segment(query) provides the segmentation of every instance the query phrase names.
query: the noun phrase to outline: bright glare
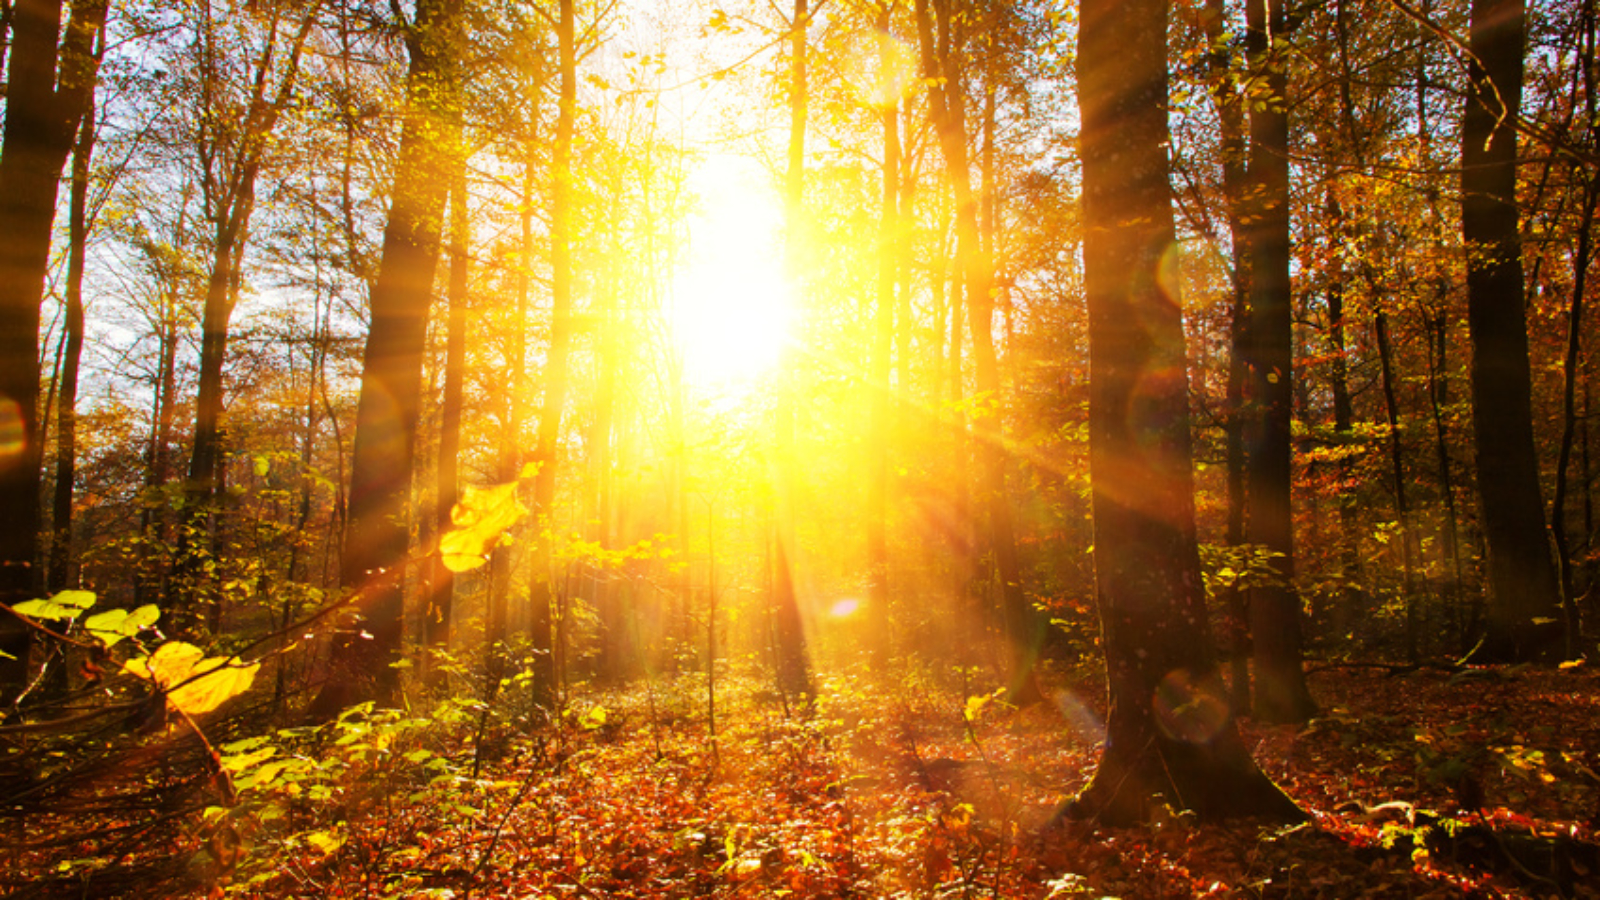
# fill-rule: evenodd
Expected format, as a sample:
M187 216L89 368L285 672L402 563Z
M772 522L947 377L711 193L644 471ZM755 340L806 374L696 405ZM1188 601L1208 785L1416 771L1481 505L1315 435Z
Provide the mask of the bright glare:
M852 598L845 598L837 601L830 607L829 615L834 618L848 618L855 614L859 609L861 604L859 600Z
M674 334L683 353L686 376L691 384L714 391L741 392L747 389L751 381L775 366L788 335L791 313L790 291L782 260L782 214L773 187L749 160L713 154L690 175L690 186L699 199L698 209L690 219L687 260L674 281Z

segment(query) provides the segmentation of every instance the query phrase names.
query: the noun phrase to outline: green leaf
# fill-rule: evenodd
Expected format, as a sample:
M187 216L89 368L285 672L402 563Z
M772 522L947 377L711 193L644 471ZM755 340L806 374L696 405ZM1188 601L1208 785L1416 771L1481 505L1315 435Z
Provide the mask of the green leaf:
M38 599L21 602L12 608L15 613L37 619L56 621L74 619L88 608L94 605L97 596L92 592L81 590L64 590L47 599Z
M84 627L95 638L108 648L126 638L136 635L140 630L153 625L159 620L160 614L159 608L153 604L146 604L132 611L122 610L111 610L94 615L85 620Z

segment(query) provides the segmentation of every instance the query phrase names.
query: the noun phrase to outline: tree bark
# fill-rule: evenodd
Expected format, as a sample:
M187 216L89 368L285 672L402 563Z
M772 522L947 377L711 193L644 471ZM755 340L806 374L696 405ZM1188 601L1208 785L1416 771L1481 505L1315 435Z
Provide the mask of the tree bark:
M1299 819L1304 814L1256 768L1235 726L1210 642L1196 539L1186 371L1167 157L1167 4L1162 0L1085 0L1082 9L1078 64L1082 133L1085 286L1088 298L1091 378L1090 455L1097 585L1110 693L1106 748L1093 781L1063 812L1116 825L1143 819L1160 800L1210 819L1243 814Z
M1472 344L1471 384L1478 477L1490 588L1485 637L1476 658L1483 660L1553 660L1561 654L1558 590L1544 519L1531 419L1531 383L1516 185L1517 152L1515 122L1521 103L1525 19L1524 0L1472 0L1470 12L1469 83L1462 128L1462 232L1468 255L1467 283L1469 331Z
M448 106L454 101L448 64L458 50L456 28L460 13L460 0L419 0L415 22L408 27L407 114L402 129L392 197L379 268L370 301L371 319L365 348L350 477L349 518L340 569L341 587L353 594L361 620L336 639L333 674L312 705L313 716L329 716L354 703L369 699L388 704L395 699L399 676L391 664L399 659L402 641L404 593L409 533L409 494L415 458L415 438L420 411L427 320L449 180L444 168L453 151L442 145L440 120L449 120Z
M534 510L539 528L546 528L553 514L557 468L557 446L565 404L568 378L567 359L570 343L572 308L572 151L576 103L576 33L573 0L560 0L557 27L560 85L556 131L552 160L551 223L550 227L552 312L550 345L544 371L544 398L537 438L536 460L541 464L535 477ZM541 539L532 587L535 648L550 651L536 657L534 686L537 702L548 703L555 698L556 680L553 628L557 625L554 604L554 573L548 563L548 550Z
M181 631L198 631L199 606L220 603L220 598L203 584L206 558L214 554L209 528L217 486L217 473L222 461L223 368L250 220L254 211L256 184L266 156L268 138L294 93L300 57L315 19L315 8L304 10L276 90L270 98L266 92L276 63L277 33L281 21L274 12L265 44L249 77L253 92L237 134L231 140L213 139L237 147L235 154L208 152L207 161L223 158L221 173L207 165L204 175L208 188L208 215L213 225L212 259L204 300L193 441L185 490L186 498L177 554L176 593L162 613ZM200 111L208 137L220 127L218 110L204 106ZM208 59L206 79L222 78L213 61ZM208 19L201 27L212 27Z
M901 149L898 128L898 102L890 96L878 110L882 127L884 155L880 215L878 291L874 316L869 364L870 430L868 445L867 552L867 599L870 627L869 654L880 667L887 659L890 645L887 528L891 351L896 297L898 238L898 205ZM880 40L885 48L890 40L890 7L886 4L879 15Z
M47 572L47 591L51 594L64 590L76 580L71 577L73 505L76 477L77 433L76 403L84 337L85 313L82 292L89 229L88 200L90 169L96 137L96 122L93 87L82 119L72 157L68 220L68 264L65 289L64 339L57 402L56 464L52 498L52 525Z
M1246 469L1244 384L1249 371L1246 359L1250 302L1250 255L1246 205L1249 192L1243 96L1230 68L1231 60L1226 45L1227 12L1223 0L1207 0L1204 15L1204 30L1212 49L1208 61L1215 84L1212 91L1219 119L1221 157L1231 251L1230 349L1225 399L1225 458L1227 486L1227 515L1225 539L1229 547L1239 547L1245 542L1246 504ZM1227 608L1231 701L1235 713L1244 714L1251 708L1249 608L1247 594L1234 583L1222 589L1222 599Z
M1257 414L1250 417L1247 540L1270 551L1274 580L1251 590L1250 607L1255 683L1255 716L1269 722L1303 722L1315 714L1302 669L1302 634L1300 600L1293 587L1294 549L1291 498L1292 465L1291 438L1293 383L1290 260L1287 74L1276 47L1287 30L1282 0L1251 0L1247 5L1247 42L1252 68L1262 73L1268 95L1251 103L1249 173L1255 192L1249 239L1251 259L1249 341L1250 391Z
M459 497L459 461L462 425L466 324L470 311L469 281L471 234L466 175L467 155L463 147L453 163L450 191L449 269L446 299L447 308L445 370L436 479L435 534L441 536L453 526L452 511ZM454 589L454 574L436 553L430 560L431 574L423 619L423 642L430 654L448 650L451 644ZM433 683L442 683L442 673L430 661L427 670Z
M0 525L0 602L12 605L31 598L41 582L34 567L41 521L40 481L42 454L38 397L41 379L39 345L40 309L48 267L59 180L80 122L91 102L99 65L93 49L106 20L107 0L72 0L64 37L61 30L64 0L16 0L13 6L3 142L0 146L0 509L7 511ZM8 705L26 684L31 630L12 614L0 611L0 706Z
M793 568L796 550L794 494L796 473L794 441L795 381L798 373L794 371L792 354L787 354L775 414L774 442L775 446L774 474L776 502L773 552L772 605L777 645L777 684L782 695L811 696L812 687L803 622L796 593ZM807 34L810 18L807 0L794 0L790 39L791 70L789 103L790 121L785 189L786 257L789 278L799 285L804 208L804 146L807 116Z
M989 406L986 422L978 427L977 454L980 466L980 496L986 512L985 547L992 557L1001 600L1001 619L1010 647L1008 681L1013 700L1031 700L1040 696L1032 677L1033 663L1044 634L1022 589L1010 500L1006 490L1006 462L1000 382L993 335L994 291L993 261L984 248L979 220L979 198L972 188L961 74L952 45L952 0L927 0L916 0L915 8L924 77L928 79L929 111L955 198L957 235L957 265L965 286L976 389Z

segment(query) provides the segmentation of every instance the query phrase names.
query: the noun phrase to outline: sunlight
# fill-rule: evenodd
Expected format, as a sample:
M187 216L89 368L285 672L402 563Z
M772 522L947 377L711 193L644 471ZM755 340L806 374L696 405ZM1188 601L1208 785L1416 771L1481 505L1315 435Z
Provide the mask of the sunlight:
M837 601L829 608L829 615L834 618L841 619L852 617L860 608L861 604L859 600L852 598L845 598Z
M690 186L699 199L698 210L690 217L687 259L674 280L673 330L684 360L686 377L693 386L714 392L743 393L760 376L775 366L788 335L791 313L790 289L783 270L781 238L782 214L776 192L750 160L726 155L714 155L702 162L690 176Z

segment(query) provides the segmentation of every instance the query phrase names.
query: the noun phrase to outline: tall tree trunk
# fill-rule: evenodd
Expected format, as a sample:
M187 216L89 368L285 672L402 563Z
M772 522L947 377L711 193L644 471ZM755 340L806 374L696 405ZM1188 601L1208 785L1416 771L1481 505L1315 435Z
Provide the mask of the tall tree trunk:
M461 440L465 359L466 322L470 313L469 279L470 269L471 225L466 182L467 156L464 146L454 161L450 187L449 269L446 299L447 308L445 370L436 479L435 533L441 536L453 526L452 511L459 497L459 460ZM449 649L451 643L454 590L454 574L436 553L431 557L428 590L423 619L423 642L430 655L426 669L431 682L442 685L443 675L432 656Z
M419 0L415 21L408 28L407 114L403 125L379 270L370 300L371 314L363 365L350 479L349 518L340 569L341 587L353 593L361 621L338 637L332 675L311 707L315 716L330 716L349 705L369 698L386 704L394 700L399 678L393 666L401 650L409 529L409 494L415 458L415 437L421 406L422 368L433 279L450 179L443 169L453 152L440 144L455 100L450 65L458 49L459 0Z
M81 119L92 102L91 92L99 71L94 46L105 21L108 0L72 0L65 36L61 37L64 0L14 0L3 141L0 145L0 433L6 435L0 455L0 509L7 510L0 528L0 601L12 606L31 597L41 582L34 568L41 518L40 478L42 459L38 397L41 379L39 345L40 308L49 261L59 179ZM10 704L26 685L31 631L11 613L0 612L0 708Z
M1249 242L1251 261L1249 342L1250 386L1257 415L1251 417L1247 527L1249 541L1270 550L1274 582L1251 589L1250 608L1255 669L1255 716L1270 722L1306 722L1315 712L1302 669L1302 634L1300 600L1293 587L1294 547L1291 508L1292 455L1291 434L1293 388L1290 259L1287 76L1278 46L1287 30L1282 0L1251 0L1247 5L1247 41L1252 68L1263 72L1268 96L1251 104L1249 174L1256 193Z
M1091 379L1090 455L1097 586L1110 695L1105 751L1092 782L1064 812L1116 825L1147 817L1157 794L1206 818L1259 814L1290 819L1304 816L1255 766L1234 724L1211 644L1196 540L1186 364L1179 298L1165 289L1176 261L1167 156L1167 4L1162 0L1083 0L1078 63L1082 134L1085 287L1088 299Z
M1251 193L1246 166L1247 147L1243 106L1239 85L1231 72L1231 60L1226 44L1227 11L1223 0L1207 0L1204 15L1205 34L1212 48L1208 62L1215 82L1213 96L1219 118L1224 192L1226 196L1231 255L1230 351L1225 400L1225 450L1227 485L1227 517L1225 540L1230 547L1238 547L1245 542L1246 502L1246 474L1244 385L1248 375L1247 354L1251 258L1245 205ZM1233 583L1221 591L1227 611L1232 710L1242 715L1251 708L1249 607L1246 593Z
M221 603L219 594L206 584L204 560L215 553L209 527L218 488L217 473L223 462L223 372L231 318L238 295L246 238L256 199L256 185L268 146L268 139L282 112L294 95L300 57L315 19L315 4L303 13L275 92L269 97L267 92L276 61L278 29L282 21L274 10L267 39L249 79L254 88L238 132L231 138L237 150L223 165L223 172L206 171L212 208L206 210L214 226L211 264L204 301L193 442L187 478L183 522L179 531L176 576L178 594L164 611L180 631L195 631L202 607ZM208 123L220 118L219 111L208 106L199 111ZM220 610L209 609L213 618Z
M617 442L616 410L619 331L619 278L607 275L598 284L594 302L596 383L594 388L593 417L587 442L591 497L589 540L602 548L611 549L617 539L613 487ZM618 581L600 565L588 565L587 592L597 616L600 635L596 674L602 681L620 678L632 667L626 640L628 633L625 612L621 609ZM622 172L612 170L608 185L612 203L605 216L610 228L609 241L615 246L623 245Z
M1330 377L1333 403L1335 441L1343 448L1353 441L1353 404L1349 384L1347 322L1345 303L1345 262L1343 248L1346 224L1337 198L1330 196L1327 205L1331 236L1335 244L1331 274L1328 280L1327 307L1332 360ZM1341 455L1338 465L1339 562L1341 587L1331 618L1331 629L1337 640L1346 640L1352 636L1354 624L1360 620L1366 605L1359 548L1358 500L1353 487L1350 462Z
M1577 578L1566 527L1566 498L1569 488L1567 475L1579 423L1576 394L1582 367L1581 338L1589 264L1592 256L1592 232L1600 197L1600 178L1590 171L1574 166L1575 174L1584 187L1574 258L1573 284L1568 313L1568 338L1563 370L1563 420L1551 514L1551 521L1566 629L1566 656L1577 656L1580 631ZM1589 145L1596 146L1593 131L1596 127L1596 84L1594 54L1596 19L1593 0L1586 0L1581 11L1579 46L1588 52L1579 54L1580 76L1574 80L1574 92L1583 92L1585 120L1590 128Z
M1388 332L1388 316L1381 306L1374 314L1374 330L1379 353L1381 383L1387 423L1391 473L1394 485L1402 562L1402 597L1406 618L1405 636L1408 659L1415 661L1419 659L1419 630L1417 598L1415 592L1410 506L1406 490L1406 480L1391 345Z
M181 315L178 285L175 279L166 285L158 302L155 326L158 346L151 428L145 456L146 469L141 496L138 557L134 590L136 603L150 602L165 595L169 557L169 525L165 511L169 504L163 494L171 476L171 450L176 423L177 359ZM176 235L181 238L184 227L181 214Z
M550 346L544 370L544 401L537 437L536 460L541 464L535 478L535 512L540 528L545 528L553 515L557 468L557 446L566 397L568 376L567 365L572 319L572 151L576 102L576 36L573 0L560 0L557 26L560 90L552 169L551 225L552 309ZM556 678L553 641L555 621L553 572L548 565L548 547L539 547L532 588L535 648L552 652L540 655L535 665L535 692L537 701L548 704L555 698Z
M82 292L89 227L88 200L90 169L96 137L96 115L91 86L91 96L83 117L72 157L68 220L68 264L65 289L64 339L57 404L56 466L52 500L52 530L47 571L47 591L53 595L76 581L71 577L72 557L71 546L73 515L73 500L76 478L77 430L76 407L80 367L84 341L85 313Z
M506 364L508 390L503 393L504 411L496 464L498 482L508 483L518 478L520 468L526 386L527 325L531 306L532 265L534 257L533 207L536 169L531 134L526 152L520 209L521 248L515 282L516 303ZM491 552L489 602L485 634L485 649L489 673L488 684L491 695L497 688L502 663L500 643L507 639L514 545L502 543Z
M1478 658L1484 660L1549 660L1560 656L1562 630L1557 617L1559 592L1544 521L1531 416L1531 383L1516 185L1517 152L1515 122L1521 103L1525 17L1523 0L1471 0L1469 82L1462 128L1462 230L1468 253L1467 287L1470 337L1473 346L1471 380L1478 476L1490 585L1485 637Z
M870 620L869 653L879 666L887 659L889 648L889 612L887 518L889 418L891 414L890 378L898 252L898 202L901 150L898 129L898 106L894 97L887 97L878 111L883 131L884 153L880 215L878 293L873 325L868 378L871 401L868 452L867 547L867 601ZM879 17L880 41L886 56L889 43L890 5L883 6Z
M812 688L803 623L796 594L793 568L796 548L795 515L795 489L796 467L794 440L796 377L791 356L784 368L775 415L775 458L774 471L776 503L773 556L772 604L778 648L777 681L781 693L810 696ZM786 249L788 277L798 283L801 274L800 249L804 210L804 148L807 114L807 34L810 18L807 0L794 0L790 39L791 66L789 104L790 119L785 190Z
M979 220L979 198L972 188L961 76L951 44L952 0L935 0L930 12L930 0L917 0L915 7L924 76L929 82L929 109L956 204L957 259L966 292L976 388L989 404L988 422L980 426L977 450L981 475L980 495L986 512L985 548L992 556L1001 599L1001 616L1011 648L1009 680L1013 699L1034 699L1039 695L1032 677L1032 664L1043 635L1021 586L1010 501L1005 482L1007 453L1003 441L1003 419L999 375L993 335L994 293L993 263L984 248Z
M1443 557L1448 567L1444 599L1452 621L1456 624L1458 641L1466 641L1466 631L1462 627L1461 597L1463 577L1453 469L1445 413L1449 403L1450 389L1448 371L1448 330L1451 317L1448 310L1449 284L1441 274L1429 278L1435 306L1423 303L1423 312L1429 337L1429 401L1434 430L1436 462L1445 515L1442 539ZM1417 23L1417 57L1414 77L1419 161L1424 171L1433 169L1433 136L1428 99L1428 55L1432 37L1428 29ZM1440 244L1439 227L1438 191L1430 186L1426 193L1429 208L1427 234L1431 243ZM1423 20L1432 15L1432 0L1422 0L1420 10Z

